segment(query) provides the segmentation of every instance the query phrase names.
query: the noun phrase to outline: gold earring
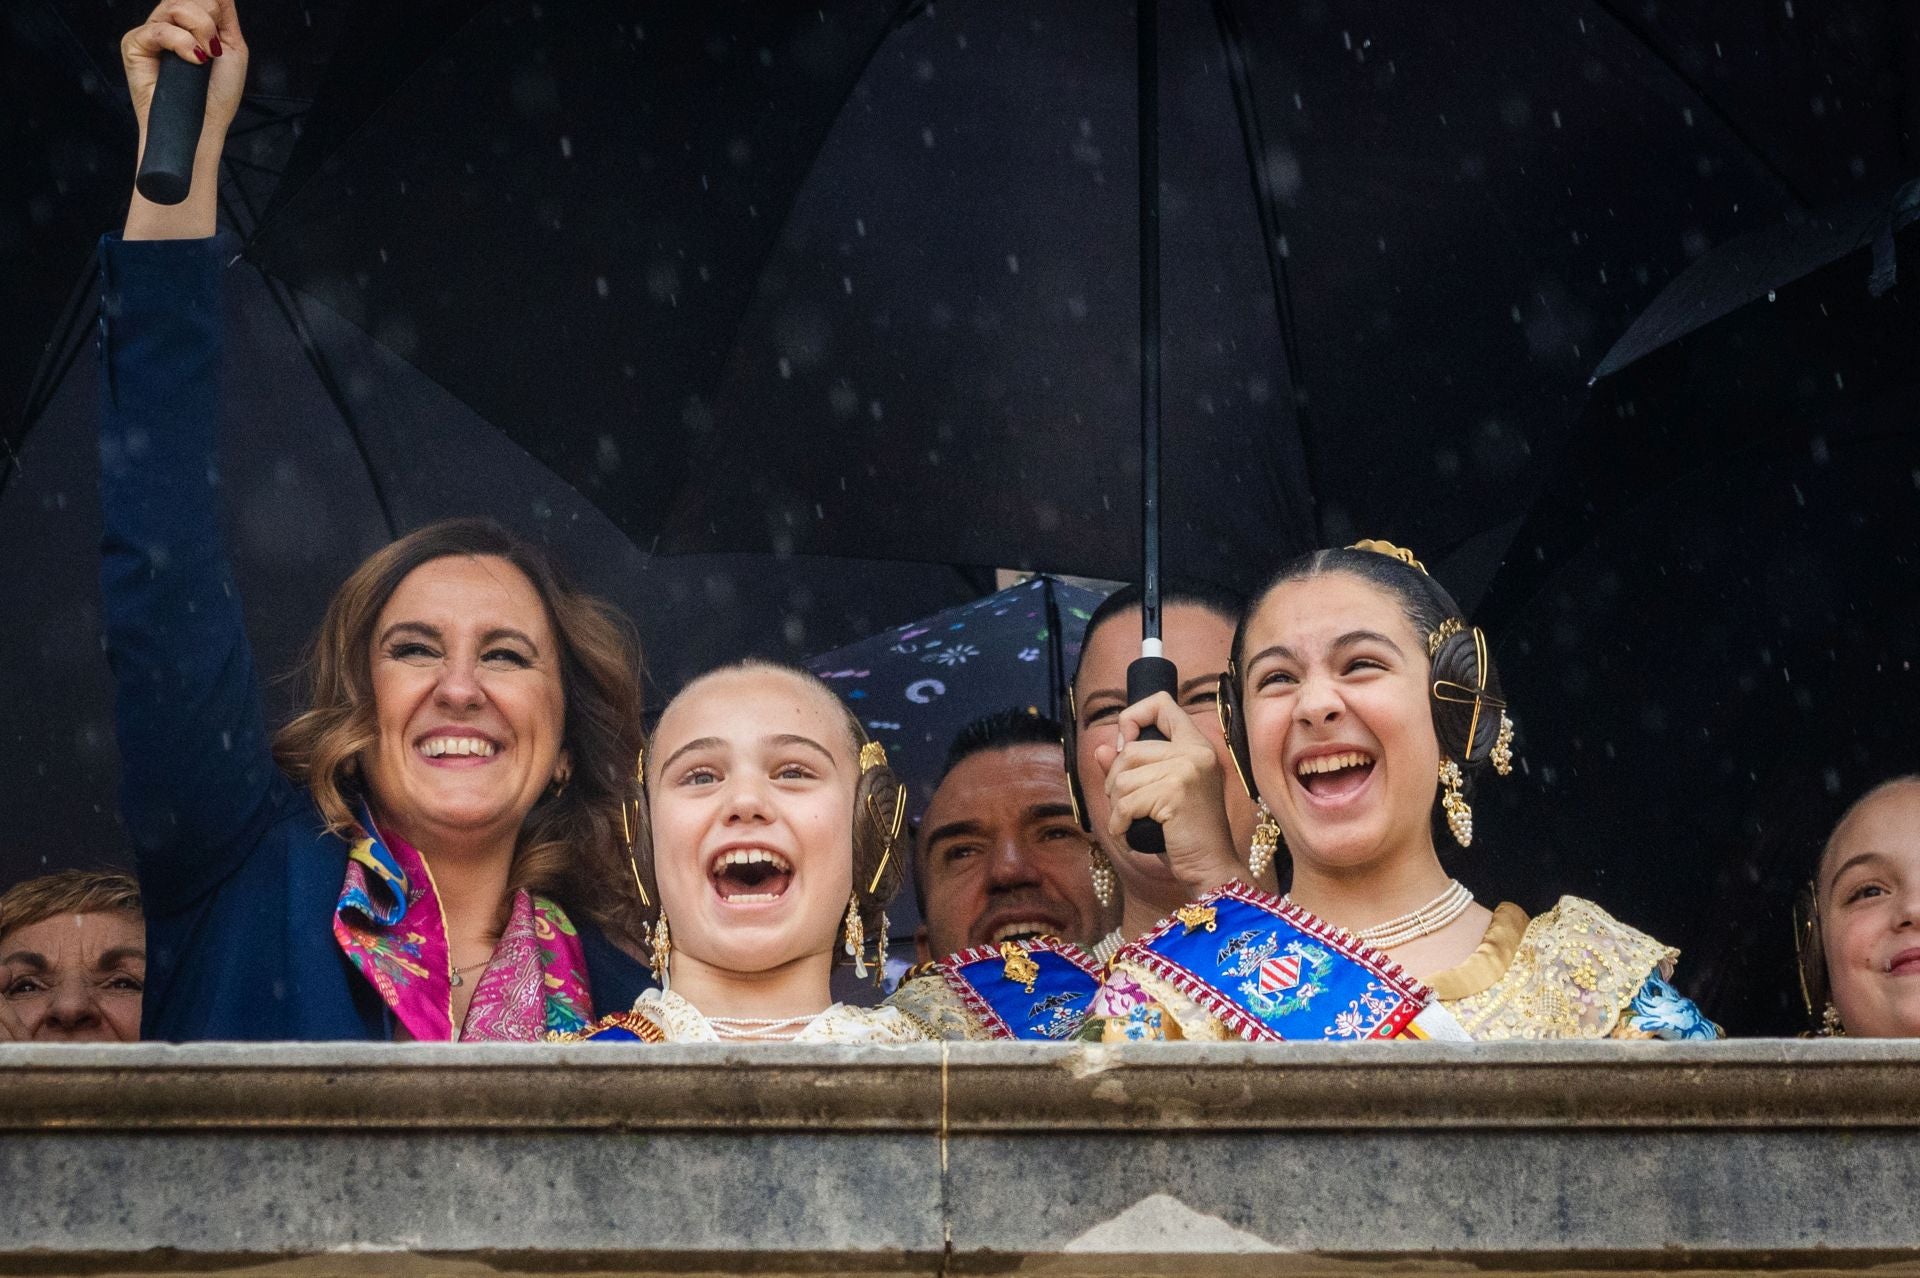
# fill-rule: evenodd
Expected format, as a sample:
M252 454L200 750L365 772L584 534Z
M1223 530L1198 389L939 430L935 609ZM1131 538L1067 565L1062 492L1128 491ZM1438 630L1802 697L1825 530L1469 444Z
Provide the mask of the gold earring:
M1513 767L1512 743L1516 726L1503 710L1501 714L1499 732L1489 757L1497 774L1503 777L1510 775Z
M1253 833L1248 864L1250 876L1253 880L1258 880L1273 862L1280 840L1281 832L1265 800L1261 799L1256 806L1260 819Z
M865 953L864 927L859 908L859 896L857 891L851 894L843 930L843 947L845 954L853 959L856 977L864 978L868 975Z
M669 925L663 909L652 930L649 965L654 976L663 991L667 990L670 971L671 942Z
M1846 1037L1846 1031L1834 1004L1829 1000L1824 1009L1819 1034L1823 1037Z
M1456 841L1463 847L1469 846L1472 838L1472 812L1461 791L1463 775L1457 763L1446 758L1439 767L1439 781L1445 789L1441 799L1448 826Z
M884 986L885 975L888 953L890 924L883 910L880 917L880 925L874 946L874 980L877 987Z
M1117 881L1112 862L1098 842L1089 842L1091 878L1095 897L1101 908L1110 908L1113 903Z

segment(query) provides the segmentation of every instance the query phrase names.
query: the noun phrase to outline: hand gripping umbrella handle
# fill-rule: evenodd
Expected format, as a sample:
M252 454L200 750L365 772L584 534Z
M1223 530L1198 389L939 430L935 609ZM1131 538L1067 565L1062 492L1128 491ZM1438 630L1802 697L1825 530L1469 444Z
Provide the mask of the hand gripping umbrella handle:
M192 63L171 54L161 61L148 119L147 139L135 185L141 196L154 203L168 205L180 204L189 195L196 152L204 121L211 65Z
M1127 696L1129 704L1136 704L1157 692L1177 694L1178 678L1176 665L1164 657L1144 656L1131 661L1127 673ZM1130 824L1125 840L1135 851L1157 855L1166 855L1164 833L1159 823L1147 818L1139 818ZM1159 741L1167 739L1156 727L1148 726L1141 729L1138 739Z

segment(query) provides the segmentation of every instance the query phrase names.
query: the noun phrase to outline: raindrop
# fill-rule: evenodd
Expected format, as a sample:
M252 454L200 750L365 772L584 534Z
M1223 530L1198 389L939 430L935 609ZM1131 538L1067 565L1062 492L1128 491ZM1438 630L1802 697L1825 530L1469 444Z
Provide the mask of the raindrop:
M610 286L606 276L596 276L594 283L595 291L598 297L605 299L610 295Z
M792 375L792 367L791 362L787 357L783 356L777 360L779 374L784 379L790 379Z
M559 146L561 154L564 159L571 159L573 154L571 139L569 135L562 135L559 139Z
M869 413L872 419L877 422L882 420L884 413L882 402L878 399L870 400L868 408Z
M1830 451L1827 442L1823 436L1814 436L1810 442L1810 450L1813 461L1819 465L1826 465L1830 460Z
M866 225L863 218L856 218L855 221L856 234L860 237L865 237L867 233Z
M1694 123L1694 117L1692 109L1689 107L1682 110L1682 119L1687 127L1693 127Z
M1019 275L1019 261L1017 255L1013 254L1007 254L1006 259L1007 267L1010 274Z
M853 283L850 277L843 275L842 279L843 291L847 296L853 294Z
M1776 298L1776 291L1770 288L1767 293L1767 299L1769 303L1775 302Z
M931 127L924 127L921 131L921 140L925 148L930 149L934 148L935 142L934 133Z

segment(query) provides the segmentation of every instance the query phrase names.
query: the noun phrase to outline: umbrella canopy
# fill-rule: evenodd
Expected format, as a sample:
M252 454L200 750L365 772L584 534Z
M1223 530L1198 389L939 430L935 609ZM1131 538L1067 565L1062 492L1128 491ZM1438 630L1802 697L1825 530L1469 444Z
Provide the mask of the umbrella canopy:
M786 659L977 594L980 576L943 566L741 554L658 559L643 555L588 502L391 349L241 259L228 272L223 467L235 566L262 671L289 670L336 586L366 554L398 533L445 515L487 513L553 550L592 590L619 603L638 624L652 682L665 693L712 663L751 654ZM7 397L6 451L0 455L0 592L21 624L9 628L0 696L0 743L22 766L0 772L0 807L9 813L9 836L0 846L0 884L49 870L125 859L117 823L110 681L99 643L97 464L93 337L98 288L91 265L92 242L124 209L133 144L131 113L108 73L119 34L146 15L145 3L76 10L25 0L4 10L5 91L29 95L20 114L0 114L0 124L20 128L25 170L19 205L0 206L0 241L18 252L21 270L7 272L8 322L20 330L4 357L33 357ZM462 15L458 4L424 4L395 19L378 57L352 62L350 84L326 78L325 53L351 5L318 3L245 15L255 50L253 85L231 135L223 167L222 222L243 244L289 171L298 180L293 143L314 96L335 103L318 129L339 128L367 93L412 69L406 50L439 39ZM271 714L290 712L289 687L269 687Z
M1920 325L1912 284L1920 227L1893 237L1901 279L1875 295L1873 234L1862 248L1859 225L1889 226L1885 201L1877 218L1826 217L1715 250L1657 301L1635 332L1683 330L1675 315L1718 314L1671 344L1607 357L1615 372L1597 384L1579 450L1519 538L1487 608L1527 767L1520 785L1483 789L1490 825L1481 873L1519 894L1540 883L1627 904L1633 921L1683 949L1682 982L1734 1033L1793 1033L1805 1026L1792 961L1790 902L1839 811L1877 780L1920 767L1906 711L1920 696L1920 610L1914 548L1920 545ZM1774 267L1790 260L1827 264L1788 281ZM1703 288L1702 280L1729 281L1730 293Z
M800 11L698 8L640 15L621 4L547 6L500 0L459 31L283 204L253 246L257 261L398 347L651 545L931 558L1129 577L1138 543L1133 31L1124 10L990 0L897 8L849 1ZM1578 411L1592 354L1701 248L1799 205L1831 166L1748 99L1753 82L1789 92L1830 73L1841 57L1730 6L1693 19L1628 20L1603 4L1565 0L1453 14L1357 5L1165 4L1162 55L1168 568L1247 586L1285 552L1366 532L1461 556L1464 592L1478 592ZM1827 91L1851 105L1859 171L1880 176L1899 144L1886 101L1849 95L1856 75Z

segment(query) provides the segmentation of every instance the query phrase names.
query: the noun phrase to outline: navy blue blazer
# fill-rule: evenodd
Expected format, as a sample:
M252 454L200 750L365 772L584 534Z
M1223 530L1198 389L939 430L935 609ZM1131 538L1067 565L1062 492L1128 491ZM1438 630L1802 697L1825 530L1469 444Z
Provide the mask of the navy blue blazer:
M110 235L101 241L101 402L102 592L107 649L115 680L123 816L135 853L147 917L148 972L142 1037L165 1040L378 1040L392 1037L393 1021L380 997L340 952L331 928L346 869L348 844L328 832L308 792L290 782L274 764L258 680L221 531L216 436L222 315L219 240L124 242ZM651 982L644 966L578 919L596 1014L626 1009Z

